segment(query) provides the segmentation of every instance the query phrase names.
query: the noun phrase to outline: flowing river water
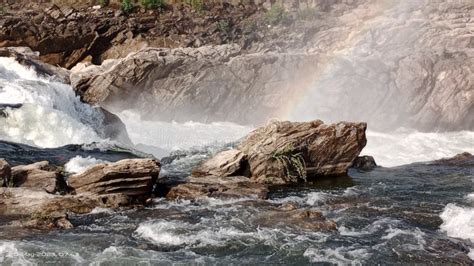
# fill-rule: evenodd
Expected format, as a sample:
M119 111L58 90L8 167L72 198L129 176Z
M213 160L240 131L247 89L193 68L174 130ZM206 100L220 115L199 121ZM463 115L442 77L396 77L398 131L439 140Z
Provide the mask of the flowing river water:
M204 198L194 201L172 201L156 198L150 206L137 210L121 210L96 209L92 214L70 217L75 229L46 232L36 231L0 231L0 264L42 265L46 263L108 265L193 263L198 264L304 264L317 262L341 264L427 263L474 263L474 221L473 166L452 166L424 163L416 163L454 155L465 151L473 153L474 132L424 133L402 128L390 133L372 132L369 126L367 146L362 153L374 156L378 164L384 166L367 173L351 169L347 177L323 179L300 186L272 188L268 200L243 199L227 200ZM161 175L176 178L185 178L195 164L247 134L253 127L222 122L209 124L143 121L130 109L117 114L125 123L134 147L128 147L104 138L101 126L103 116L95 109L80 102L69 86L41 77L11 59L0 58L0 104L24 104L20 109L6 108L6 117L0 116L0 155L16 165L44 159L64 165L69 172L80 172L93 163L152 154L159 158L180 152L176 160L164 160ZM285 202L322 211L324 216L337 222L338 230L333 232L317 232L276 221L262 222L263 217ZM0 217L0 225L10 222Z

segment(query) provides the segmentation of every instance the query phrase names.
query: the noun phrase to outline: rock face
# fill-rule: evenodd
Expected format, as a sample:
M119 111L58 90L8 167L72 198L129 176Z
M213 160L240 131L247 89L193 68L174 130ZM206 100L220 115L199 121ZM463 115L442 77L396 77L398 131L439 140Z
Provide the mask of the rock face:
M160 165L156 160L150 159L126 159L114 163L106 164L99 164L94 166L79 174L73 175L68 178L68 185L74 189L76 193L111 194L117 193L135 197L146 197L150 195L159 175Z
M62 175L57 171L56 167L52 166L46 161L42 161L28 165L24 165L12 167L11 172L11 180L7 180L5 184L15 187L19 187L38 188L42 189L48 193L62 192L66 192L67 188L66 182L64 180Z
M262 199L266 199L268 191L267 187L261 184L250 182L248 178L243 176L222 177L210 176L202 177L197 178L189 177L185 183L172 187L166 195L166 198L171 199L194 199L202 197L231 198L240 198L244 197Z
M372 170L377 167L377 165L373 157L371 156L358 156L353 162L351 167L356 169L364 171L368 171Z
M472 50L472 21L468 19L474 8L470 0L453 1L440 3L427 0L385 2L365 0L361 1L328 2L325 8L316 10L317 20L294 22L290 27L282 27L298 37L288 37L262 44L262 48L253 53L220 53L227 48L218 46L196 49L148 49L131 55L124 59L104 63L102 67L94 68L91 76L83 79L76 87L86 101L100 104L113 111L124 107L137 109L147 119L191 120L204 122L217 121L229 121L244 124L262 125L271 118L307 120L317 117L327 121L366 121L373 129L386 130L405 126L425 131L474 129L474 54Z
M244 173L254 181L261 183L280 184L293 183L306 180L306 177L340 175L345 174L366 143L365 131L366 123L355 123L343 122L328 125L319 120L303 123L295 122L274 122L264 127L259 128L252 132L241 141L236 150L222 152L200 165L193 172L200 175L220 174L225 177L237 172Z

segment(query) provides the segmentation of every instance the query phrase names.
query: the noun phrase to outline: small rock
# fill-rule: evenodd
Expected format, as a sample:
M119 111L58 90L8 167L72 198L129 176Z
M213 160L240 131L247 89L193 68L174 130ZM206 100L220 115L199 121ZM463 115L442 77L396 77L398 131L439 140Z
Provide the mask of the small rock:
M11 168L7 161L3 159L0 158L0 179L2 182L2 186L8 186L8 180L10 180L11 176Z
M353 162L351 167L359 170L368 171L372 170L377 167L377 165L373 157L371 156L358 156Z

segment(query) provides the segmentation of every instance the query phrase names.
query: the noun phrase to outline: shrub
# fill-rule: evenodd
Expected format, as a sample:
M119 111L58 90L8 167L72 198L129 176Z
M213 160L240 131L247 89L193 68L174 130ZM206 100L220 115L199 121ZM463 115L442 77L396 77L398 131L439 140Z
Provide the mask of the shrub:
M133 6L130 0L122 0L122 9L125 13L129 13L133 10Z
M299 178L305 181L307 177L306 166L304 158L302 153L296 150L296 148L291 145L288 145L275 151L274 151L272 155L272 159L277 161L282 168L285 173L284 180L297 183Z
M303 9L298 12L298 17L303 20L307 20L308 21L313 20L317 18L317 10L314 8L305 8L307 9Z
M5 13L5 9L4 6L0 4L0 15L3 15Z
M265 16L266 22L272 25L276 25L288 19L288 14L283 7L276 5L274 5L266 12Z
M164 0L140 0L141 5L145 8L148 9L155 9L162 8L164 5Z
M243 23L243 29L242 29L244 34L249 34L255 32L257 29L258 28L257 23L255 20L248 18L250 19L246 19Z
M99 0L99 4L101 7L105 7L109 5L109 0Z
M228 21L226 20L222 20L218 22L217 27L220 32L226 33L230 30L230 26Z
M187 2L194 10L201 11L203 8L203 1L201 0L187 0Z

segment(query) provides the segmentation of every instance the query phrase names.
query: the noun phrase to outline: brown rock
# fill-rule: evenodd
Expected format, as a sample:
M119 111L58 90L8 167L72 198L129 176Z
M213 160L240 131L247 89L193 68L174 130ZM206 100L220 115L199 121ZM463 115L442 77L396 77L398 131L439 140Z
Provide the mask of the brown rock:
M323 216L321 212L313 209L292 209L288 210L282 209L272 210L263 213L256 218L256 223L262 226L270 227L275 228L284 227L288 227L297 229L301 229L313 231L332 231L337 230L337 225L333 220L328 220Z
M239 176L226 177L206 176L208 177L192 178L193 177L188 178L186 183L180 184L171 188L166 197L169 199L195 199L200 197L231 198L247 197L265 199L267 196L268 191L267 187L261 184L250 182L247 177Z
M306 181L306 177L340 175L345 174L366 143L365 131L366 123L357 123L343 122L327 125L319 120L315 121L302 123L292 122L274 122L264 127L259 128L247 135L234 151L228 151L219 154L205 162L194 171L199 174L205 172L228 175L232 172L241 172L247 174L254 182L273 184L285 184ZM218 167L224 167L220 172Z
M65 192L67 186L65 181L60 173L56 171L55 167L50 165L47 161L43 161L27 165L23 165L12 167L11 172L11 180L8 180L7 183L11 182L14 187L40 188L44 190L49 193L61 192Z
M88 169L82 173L70 176L68 179L69 186L73 188L78 194L84 193L101 194L107 194L118 193L130 196L145 196L150 194L159 174L160 168L160 164L156 160L150 159L126 159L114 163L106 164L98 164Z
M242 167L242 163L244 159L244 155L241 151L232 149L234 150L229 150L223 151L217 154L210 159L204 162L195 168L193 170L193 176L218 176L223 177L227 176L238 175L237 173Z

